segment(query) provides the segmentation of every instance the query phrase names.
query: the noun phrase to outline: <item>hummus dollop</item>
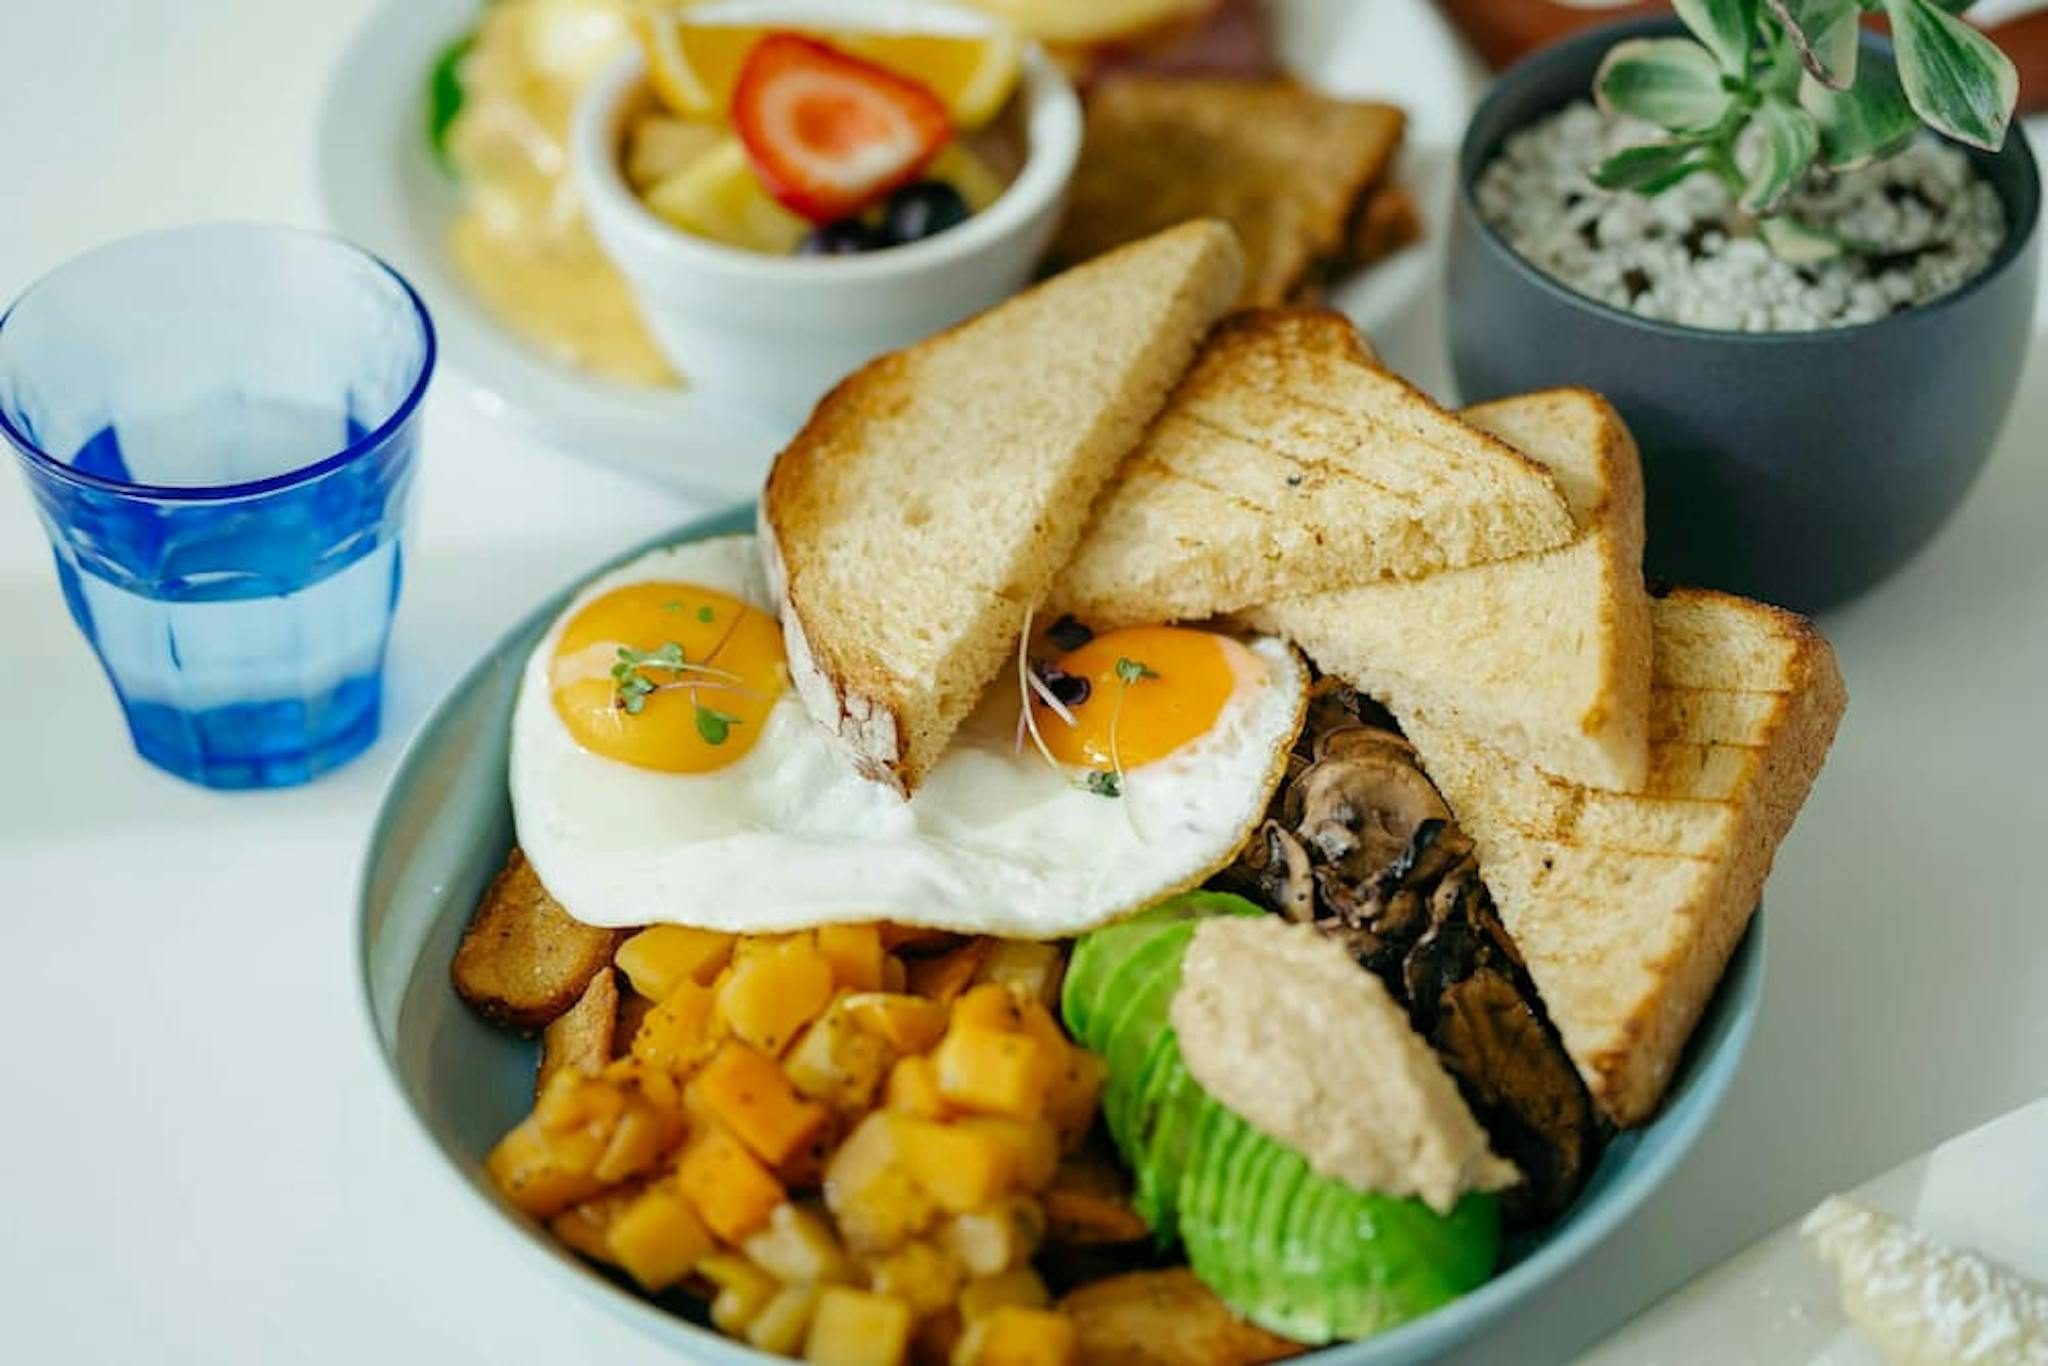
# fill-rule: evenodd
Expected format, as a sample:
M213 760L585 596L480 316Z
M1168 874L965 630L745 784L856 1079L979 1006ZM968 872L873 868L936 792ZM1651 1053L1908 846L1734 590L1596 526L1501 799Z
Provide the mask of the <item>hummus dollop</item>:
M1185 954L1170 1016L1189 1072L1211 1096L1260 1131L1302 1155L1314 1172L1368 1193L1420 1198L1438 1213L1449 1213L1464 1192L1500 1190L1521 1180L1515 1166L1495 1155L1448 1073L1377 977L1359 967L1343 947L1311 926L1267 917L1219 917L1199 925Z

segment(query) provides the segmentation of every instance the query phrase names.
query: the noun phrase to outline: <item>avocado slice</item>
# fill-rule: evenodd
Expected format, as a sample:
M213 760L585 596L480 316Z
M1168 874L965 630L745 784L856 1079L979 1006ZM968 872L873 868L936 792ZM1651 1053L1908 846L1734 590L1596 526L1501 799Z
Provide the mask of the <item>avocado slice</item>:
M1073 952L1061 1006L1070 1033L1109 1064L1102 1109L1112 1137L1135 1178L1134 1206L1163 1244L1179 1235L1194 1272L1240 1313L1271 1330L1308 1343L1367 1336L1435 1308L1487 1279L1499 1253L1498 1200L1470 1193L1445 1217L1416 1200L1369 1195L1314 1173L1300 1155L1262 1134L1205 1093L1187 1070L1169 1020L1182 957L1199 919L1217 914L1265 914L1246 900L1223 894L1193 892L1082 939Z

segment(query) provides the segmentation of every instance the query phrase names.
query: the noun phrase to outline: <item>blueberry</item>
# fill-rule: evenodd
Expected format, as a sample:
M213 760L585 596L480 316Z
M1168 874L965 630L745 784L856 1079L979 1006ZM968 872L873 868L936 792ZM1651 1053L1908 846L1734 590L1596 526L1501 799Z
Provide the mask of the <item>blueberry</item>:
M844 218L813 229L797 244L796 253L803 256L832 256L863 253L889 244L884 236L857 218Z
M892 244L905 244L919 241L958 225L971 215L963 196L951 185L937 181L921 181L908 186L891 195L885 206L882 231Z

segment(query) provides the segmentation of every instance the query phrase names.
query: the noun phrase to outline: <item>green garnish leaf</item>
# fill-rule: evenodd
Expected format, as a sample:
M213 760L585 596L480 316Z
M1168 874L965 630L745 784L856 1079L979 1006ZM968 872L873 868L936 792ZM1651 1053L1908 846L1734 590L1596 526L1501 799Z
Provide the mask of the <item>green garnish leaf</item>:
M741 723L739 718L698 703L695 708L695 725L700 736L710 745L722 745L728 739L730 727Z
M685 610L686 604L680 600L671 600L661 604L661 610L668 612L679 612Z
M1127 658L1118 658L1115 667L1116 676L1124 685L1129 686L1143 679L1156 679L1162 676L1140 661Z
M699 622L709 623L714 620L714 609L708 605L698 607L696 615Z
M1120 784L1117 774L1109 771L1090 771L1084 782L1084 789L1095 795L1111 798L1120 797Z
M614 681L615 704L630 715L640 714L649 695L660 686L642 670L649 668L663 669L673 673L686 668L686 662L682 648L678 642L670 641L653 651L640 651L621 646L610 675Z
M444 48L433 65L429 81L429 104L428 135L431 148L444 168L451 170L447 144L448 133L465 100L465 93L460 76L460 64L475 43L475 32L471 31L458 37Z

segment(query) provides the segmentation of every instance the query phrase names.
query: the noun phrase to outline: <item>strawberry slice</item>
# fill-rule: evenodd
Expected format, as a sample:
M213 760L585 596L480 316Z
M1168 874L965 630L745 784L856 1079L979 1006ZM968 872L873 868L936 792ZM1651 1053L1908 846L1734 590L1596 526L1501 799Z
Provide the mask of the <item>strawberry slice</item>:
M924 86L883 68L793 33L774 33L759 41L742 66L732 99L732 122L764 187L783 205L819 225L845 218L913 180L952 136L952 121L944 104Z

